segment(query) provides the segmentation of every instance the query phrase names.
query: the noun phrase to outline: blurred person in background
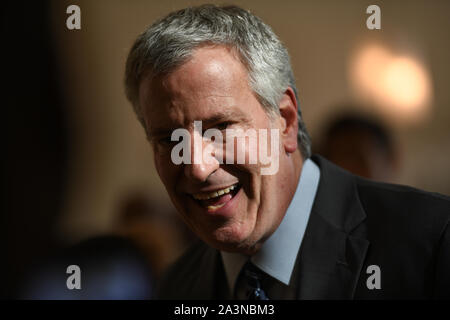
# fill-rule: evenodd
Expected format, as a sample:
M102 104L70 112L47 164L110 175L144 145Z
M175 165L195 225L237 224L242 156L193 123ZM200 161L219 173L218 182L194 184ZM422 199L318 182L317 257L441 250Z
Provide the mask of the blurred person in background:
M327 125L320 139L320 149L317 151L330 161L351 172L362 177L379 181L388 182L395 182L399 167L399 161L398 150L395 146L392 136L386 126L376 119L354 113L348 113L333 118Z
M24 279L19 297L20 299L43 300L135 300L151 299L154 293L156 282L155 274L145 255L133 241L124 237L113 235L105 235L91 238L83 241L73 246L61 250L59 254L34 264ZM76 266L79 270L79 288L70 288L67 282L72 282L71 277L74 271L67 272L69 266Z
M66 300L103 299L114 300L121 299L153 299L154 291L163 272L172 261L193 241L192 234L186 230L185 226L172 219L173 215L169 212L161 212L144 193L134 191L128 193L119 200L116 221L110 234L97 236L84 240L77 244L66 248L52 258L34 264L24 281L20 297L26 299L62 299ZM71 265L79 266L81 273L80 281L82 286L80 290L67 288L66 281L70 275L66 273L66 268Z
M168 210L157 208L155 204L142 192L130 192L119 202L117 215L113 232L124 237L132 240L141 250L146 257L152 269L157 281L170 263L171 263L191 244L195 241L196 237L192 233L176 216L175 213Z
M132 47L127 60L125 80L127 95L151 142L157 171L182 219L200 239L167 272L160 286L158 297L162 299L367 299L450 298L450 201L448 197L403 186L384 184L364 179L345 171L318 155L311 155L311 145L298 103L298 94L287 51L270 27L249 12L236 6L219 7L212 4L175 11L156 22L141 34ZM195 130L194 121L202 121L204 129L274 129L279 131L279 168L273 175L261 175L262 163L221 163L216 153L209 154L208 161L176 164L170 156L175 144L171 136L175 129L184 128L190 140L189 159L195 154L195 137L204 133ZM202 144L209 144L208 139L201 137ZM244 144L243 148L248 154L249 146Z

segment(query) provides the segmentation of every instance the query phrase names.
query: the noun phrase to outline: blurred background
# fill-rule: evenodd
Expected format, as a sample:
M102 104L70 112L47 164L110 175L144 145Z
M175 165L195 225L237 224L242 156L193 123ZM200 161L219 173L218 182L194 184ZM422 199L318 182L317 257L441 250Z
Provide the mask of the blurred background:
M95 1L54 1L26 3L9 1L2 5L2 50L7 117L6 124L6 162L4 166L6 190L1 228L2 255L2 298L81 298L58 295L66 289L48 286L68 277L65 268L69 264L84 264L87 269L94 264L102 270L89 273L92 278L106 270L111 271L91 287L87 298L148 298L161 273L195 238L179 221L154 168L151 149L124 93L123 82L125 59L134 40L149 24L173 10L206 2L202 1L99 0ZM300 95L300 103L306 124L312 137L314 150L351 171L372 179L409 185L429 191L450 194L450 18L450 1L399 1L271 1L251 0L208 3L235 4L250 10L272 26L289 50ZM381 8L381 30L368 30L366 7L375 3ZM66 8L74 3L81 8L81 30L68 30ZM120 278L138 286L126 289L131 294L109 294L122 286ZM132 257L122 255L130 247L136 249ZM60 266L59 275L48 273L55 265ZM105 290L105 282L117 289Z

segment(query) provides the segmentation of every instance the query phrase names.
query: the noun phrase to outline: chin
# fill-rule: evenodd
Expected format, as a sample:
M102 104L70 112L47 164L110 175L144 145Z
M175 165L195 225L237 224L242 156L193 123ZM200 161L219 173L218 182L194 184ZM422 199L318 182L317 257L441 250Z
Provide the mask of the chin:
M217 249L220 250L232 252L246 252L251 248L255 246L256 241L254 239L254 231L252 227L248 226L243 227L242 225L237 227L233 226L222 227L213 231L208 239L204 239L208 244Z

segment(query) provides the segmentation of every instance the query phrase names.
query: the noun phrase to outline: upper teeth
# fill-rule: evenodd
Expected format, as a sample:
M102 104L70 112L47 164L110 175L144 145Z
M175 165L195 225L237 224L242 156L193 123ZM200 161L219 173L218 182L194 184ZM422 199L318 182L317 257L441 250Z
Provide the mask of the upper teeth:
M205 200L217 197L228 193L237 187L237 184L233 185L224 189L219 190L208 193L203 193L193 194L194 199L199 200Z

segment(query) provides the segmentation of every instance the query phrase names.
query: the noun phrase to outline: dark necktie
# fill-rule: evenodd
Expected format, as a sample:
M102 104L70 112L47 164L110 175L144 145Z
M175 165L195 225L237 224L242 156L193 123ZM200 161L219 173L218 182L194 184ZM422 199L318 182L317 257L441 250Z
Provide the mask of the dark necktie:
M251 262L247 262L246 266L244 268L244 276L246 280L247 287L246 293L248 300L269 300L267 295L261 286L261 282L263 277L263 273L255 266Z

